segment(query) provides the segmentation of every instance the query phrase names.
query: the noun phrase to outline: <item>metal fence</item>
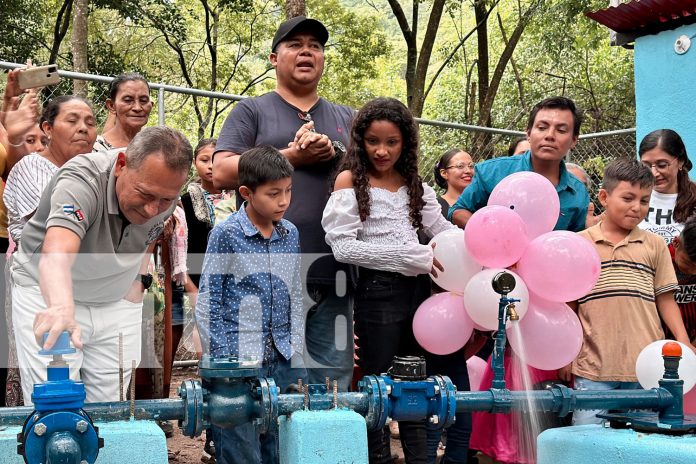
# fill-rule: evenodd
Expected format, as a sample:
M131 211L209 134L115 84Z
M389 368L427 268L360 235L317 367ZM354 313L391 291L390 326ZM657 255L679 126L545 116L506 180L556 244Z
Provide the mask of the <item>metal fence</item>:
M151 117L151 124L166 124L182 131L193 141L203 137L211 137L218 134L225 118L235 103L245 98L244 96L186 88L151 82L150 86L156 109ZM432 169L441 154L453 147L461 147L470 152L476 162L493 157L506 155L510 142L525 135L521 130L481 127L452 122L418 119L421 130L421 173L427 181L432 181ZM636 151L635 129L625 129L616 131L581 135L577 146L567 159L583 166L595 177L600 176L605 162L620 156L634 156ZM88 82L88 96L94 104L95 115L101 128L107 116L105 102L108 96L108 85L112 77L61 71L60 75L64 78L62 83L52 88L43 90L42 96L45 101L53 96L72 93L72 80L83 80ZM23 65L0 61L0 69L14 69ZM526 118L526 114L521 113L514 123Z
M150 82L155 109L149 124L166 124L182 131L194 142L201 138L218 135L225 118L235 103L245 98L244 96L173 86ZM498 156L506 156L510 144L516 139L525 135L523 131L506 129L481 127L451 122L418 119L421 133L421 154L420 171L425 180L433 185L432 178L433 169L441 154L453 147L460 147L470 152L475 162ZM615 158L625 156L636 156L635 129L623 129L615 131L581 135L579 143L566 159L584 167L588 173L594 185L599 185L605 164ZM105 103L108 96L108 88L111 77L60 71L63 81L59 85L42 90L42 99L46 101L54 96L72 93L74 79L88 82L88 96L93 103L96 117L100 128L106 120L107 114ZM179 355L191 358L191 328L189 324ZM13 69L24 65L0 61L0 69ZM521 113L510 125L516 125L527 116ZM4 83L0 81L0 88L4 87Z

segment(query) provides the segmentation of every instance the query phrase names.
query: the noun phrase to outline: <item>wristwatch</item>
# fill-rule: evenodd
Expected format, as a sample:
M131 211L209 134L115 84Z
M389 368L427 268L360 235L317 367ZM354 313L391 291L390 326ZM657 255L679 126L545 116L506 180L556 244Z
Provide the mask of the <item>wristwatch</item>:
M149 274L138 274L138 275L135 280L141 282L144 290L148 290L151 286L153 282L153 276Z
M334 149L336 158L340 158L344 156L347 152L347 151L343 143L339 141L334 141L333 140L332 145Z

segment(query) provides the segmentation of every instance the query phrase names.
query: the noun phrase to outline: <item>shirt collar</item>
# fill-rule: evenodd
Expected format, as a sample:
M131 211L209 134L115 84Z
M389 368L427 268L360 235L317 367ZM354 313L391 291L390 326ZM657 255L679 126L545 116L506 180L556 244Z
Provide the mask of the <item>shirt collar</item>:
M237 211L237 219L245 236L250 237L257 235L263 236L256 226L252 223L247 214L246 209L247 203L245 200ZM288 229L283 225L281 219L281 222L276 223L270 239L272 241L279 239L289 233Z
M115 166L117 155L115 155L113 161L114 163L108 173L109 177L107 187L107 211L109 214L116 215L120 214L118 199L116 192L116 185Z
M570 175L566 168L565 163L562 159L560 162L559 181L558 185L556 187L556 191L559 192L564 190L568 190L572 193L576 193L576 189L571 185L571 180ZM533 166L531 160L531 150L527 150L522 156L521 163L522 161L522 167L527 170L533 172Z
M521 159L520 160L522 169L533 172L533 168L531 160L531 150L527 150L524 154L521 155Z
M565 161L562 160L560 163L560 168L559 183L557 186L557 191L568 190L575 194L576 190L571 184L571 175L566 168Z
M587 229L587 232L594 243L613 243L606 239L601 229L601 223L604 221L599 221L601 222L594 226ZM620 243L644 242L645 232L640 229L639 227L635 227Z

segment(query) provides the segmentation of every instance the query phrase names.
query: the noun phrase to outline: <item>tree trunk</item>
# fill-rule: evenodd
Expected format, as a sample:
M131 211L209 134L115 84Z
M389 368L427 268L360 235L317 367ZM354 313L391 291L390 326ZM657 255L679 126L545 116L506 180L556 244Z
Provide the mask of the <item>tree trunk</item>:
M54 24L53 37L48 63L52 64L56 62L62 41L67 33L71 17L73 4L72 0L64 0L58 13Z
M409 24L402 6L397 0L387 0L397 20L407 46L406 68L405 73L407 100L407 105L416 117L420 117L423 109L425 98L425 89L427 72L439 25L444 9L445 0L435 0L432 7L422 44L419 51L417 41L418 31L419 1L412 2L411 25Z
M398 0L387 0L396 18L407 46L407 58L405 74L407 97L407 106L411 107L413 100L413 86L414 86L418 53L416 40L418 27L418 2L413 2L413 15L413 25L410 27L404 11Z
M88 73L88 64L87 60L88 54L87 48L88 28L89 0L74 0L72 42L71 46L73 57L73 71L81 73ZM75 79L73 92L76 95L87 97L87 81Z
M444 9L445 0L435 0L433 4L418 58L413 86L413 98L410 107L415 116L420 117L423 110L425 99L425 89L427 73L439 26Z
M286 0L285 7L286 19L290 19L294 17L301 16L306 16L306 4L305 0Z
M489 79L489 63L488 36L486 15L487 13L485 0L477 0L474 4L475 19L477 24L480 24L477 30L477 48L478 56L477 60L478 80L478 108L480 113L483 107L483 101L488 93Z
M522 36L522 35L532 16L534 8L530 8L519 20L514 30L506 44L504 49L500 56L492 78L489 84L487 95L479 96L480 102L480 109L479 122L481 125L485 121L490 122L491 118L491 110L506 67L508 63L512 58L515 49Z

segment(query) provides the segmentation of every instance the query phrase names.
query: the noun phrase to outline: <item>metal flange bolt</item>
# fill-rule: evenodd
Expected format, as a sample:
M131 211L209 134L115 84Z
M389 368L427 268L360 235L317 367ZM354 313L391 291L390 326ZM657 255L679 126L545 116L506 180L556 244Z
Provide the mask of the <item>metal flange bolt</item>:
M432 424L438 424L439 422L439 416L435 415L431 416L430 415L429 422Z
M35 425L33 429L35 434L38 436L43 436L45 433L47 429L46 425L42 423L39 423Z
M76 430L81 433L83 433L87 431L88 427L87 421L81 420L77 422L76 426Z

